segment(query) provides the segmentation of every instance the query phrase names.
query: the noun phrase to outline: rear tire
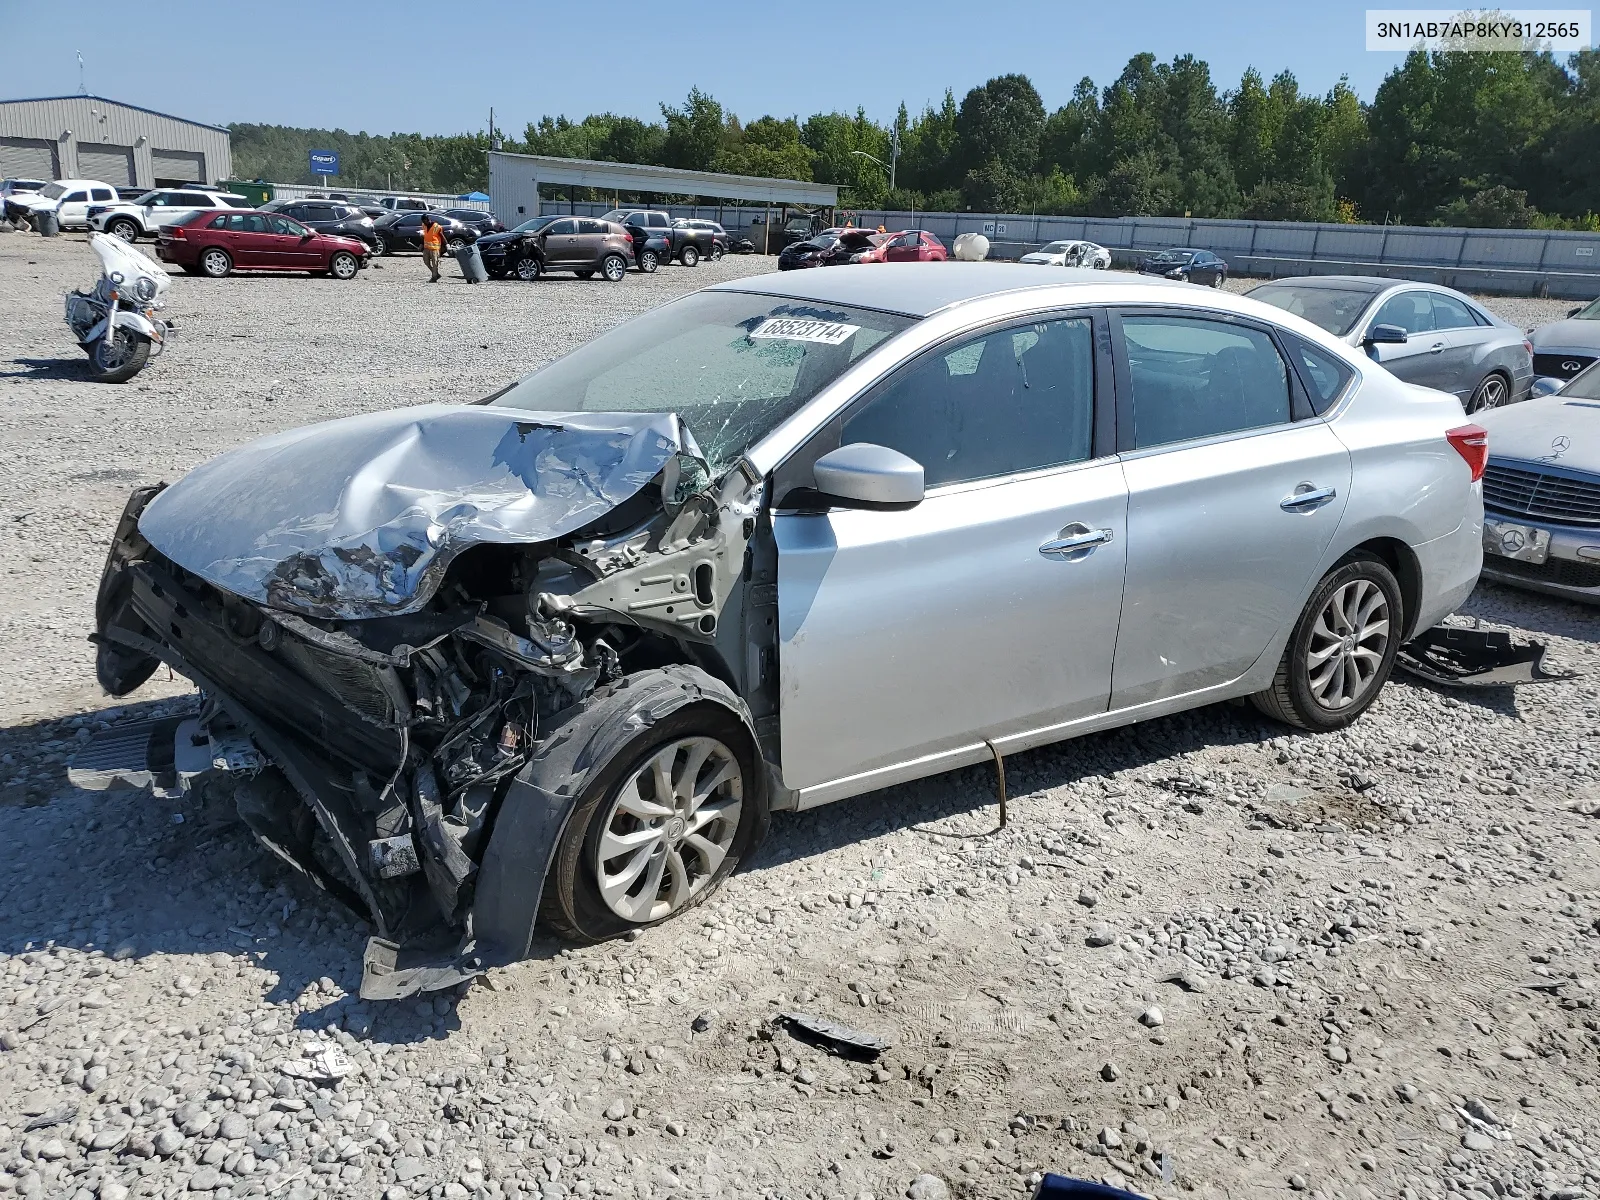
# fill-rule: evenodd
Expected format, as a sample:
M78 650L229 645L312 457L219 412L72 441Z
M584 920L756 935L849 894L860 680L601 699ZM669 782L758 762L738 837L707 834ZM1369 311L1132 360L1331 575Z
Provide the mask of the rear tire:
M1221 289L1225 281L1225 275L1219 271L1213 278L1210 286L1215 289Z
M1509 382L1503 374L1497 371L1492 371L1482 380L1469 399L1466 406L1466 413L1472 414L1500 407L1510 402L1511 390Z
M1271 686L1250 697L1257 710L1283 723L1315 732L1339 730L1353 723L1374 703L1392 671L1405 623L1402 595L1394 575L1385 563L1365 553L1349 556L1325 576L1310 597L1291 634Z
M726 252L723 246L719 243L714 243L713 249L711 255L711 260L714 262L720 261L724 256Z
M644 250L639 256L639 268L642 273L653 273L657 271L659 266L659 258L656 252L652 250Z
M226 251L214 247L206 250L201 254L198 265L202 273L210 278L219 279L228 276L233 269L233 261Z
M692 245L685 245L680 253L680 260L683 266L688 267L694 267L698 266L700 259L700 254L697 248Z
M620 254L608 254L602 261L601 270L605 278L612 283L621 282L625 279L627 272L627 265L625 260Z

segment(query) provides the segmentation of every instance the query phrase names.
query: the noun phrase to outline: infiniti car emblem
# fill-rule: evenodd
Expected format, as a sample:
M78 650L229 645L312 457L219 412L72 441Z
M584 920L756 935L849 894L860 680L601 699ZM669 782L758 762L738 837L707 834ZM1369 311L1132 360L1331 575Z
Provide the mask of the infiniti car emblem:
M1561 369L1570 372L1576 372L1581 369L1582 364L1575 360L1566 360L1561 363Z

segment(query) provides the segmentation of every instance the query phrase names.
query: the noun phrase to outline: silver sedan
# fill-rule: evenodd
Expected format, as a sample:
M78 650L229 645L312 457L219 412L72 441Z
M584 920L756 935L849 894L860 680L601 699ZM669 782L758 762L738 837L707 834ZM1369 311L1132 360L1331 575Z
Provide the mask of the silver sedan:
M1533 384L1533 348L1521 330L1486 311L1468 296L1441 286L1360 276L1316 276L1278 280L1251 289L1248 296L1305 318L1352 347L1361 349L1401 380L1453 393L1471 414L1527 399Z
M475 405L405 406L275 435L231 451L166 488L136 491L117 530L98 598L98 673L109 692L127 694L166 661L208 694L159 770L250 768L235 790L243 817L274 849L367 911L376 927L363 996L435 987L529 952L534 926L577 940L608 938L678 914L705 898L752 849L774 809L804 809L1050 743L1237 697L1297 728L1339 730L1376 701L1403 642L1451 612L1474 588L1482 563L1483 434L1449 394L1406 386L1351 347L1279 309L1227 293L1083 270L1027 272L1006 264L937 263L886 271L773 273L720 284L641 315ZM145 754L156 733L117 742ZM319 828L341 857L317 856Z

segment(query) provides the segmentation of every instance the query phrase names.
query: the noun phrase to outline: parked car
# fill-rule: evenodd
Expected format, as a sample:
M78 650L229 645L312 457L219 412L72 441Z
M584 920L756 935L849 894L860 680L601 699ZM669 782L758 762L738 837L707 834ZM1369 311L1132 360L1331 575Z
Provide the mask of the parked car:
M1528 399L1533 379L1532 347L1520 329L1491 314L1469 296L1441 286L1360 276L1316 276L1276 280L1253 288L1249 296L1307 319L1352 347L1365 349L1368 355L1402 380L1452 393L1471 414Z
M366 243L355 238L318 233L283 214L272 211L233 211L192 213L185 223L159 228L158 254L162 260L179 266L187 273L222 278L236 271L270 270L321 273L348 280L368 264L370 252Z
M434 206L419 198L390 196L380 198L376 204L390 211L428 211L433 210Z
M716 239L712 231L675 222L666 212L632 209L616 209L605 214L599 219L617 224L628 230L637 248L655 249L654 238L665 237L667 246L666 260L676 259L687 267L697 266L700 259L714 257ZM640 263L642 269L651 269Z
M280 213L319 233L355 238L366 244L370 253L382 253L380 239L373 219L356 206L339 201L306 199L298 200L283 199L270 201L260 206L261 211Z
M782 227L780 253L781 249L801 242L808 241L819 234L827 231L822 228L820 219L812 216L798 215L787 219Z
M934 235L924 230L907 230L891 234L879 235L880 240L873 250L862 252L852 261L866 262L938 262L947 261L948 253L942 242Z
M87 215L89 227L109 233L133 243L143 236L155 236L160 226L183 224L191 216L201 211L229 208L247 209L253 206L246 197L236 194L213 191L156 189L144 192L133 201L90 205Z
M614 283L624 278L635 251L631 234L620 225L599 219L568 216L543 216L526 221L507 232L485 235L478 239L479 254L492 278L514 277L531 281L550 271L571 271L585 280L599 273Z
M1492 580L1589 603L1600 604L1600 363L1592 364L1564 383L1559 392L1483 415L1481 423L1489 432L1489 460L1483 483L1485 515L1483 576Z
M1206 250L1190 248L1172 248L1152 255L1139 264L1139 273L1160 275L1167 278L1218 288L1222 287L1227 277L1227 265L1222 259Z
M203 688L207 706L178 731L186 770L244 767L232 794L248 826L373 924L361 994L370 999L441 987L527 955L539 932L587 942L632 932L691 910L753 853L774 809L802 810L1052 742L1240 697L1285 724L1323 732L1351 726L1380 695L1401 644L1466 600L1481 570L1483 434L1448 396L1405 386L1356 351L1277 309L1236 296L1106 277L1044 277L1009 264L943 263L876 272L772 274L716 285L650 310L478 403L402 406L279 433L227 452L176 482L134 491L114 535L97 600L96 674L111 695L126 696L165 663ZM139 739L120 727L121 753L172 757L173 730Z
M1550 380L1539 390L1549 392L1586 369L1600 357L1600 299L1572 308L1564 319L1535 327L1530 333L1535 377L1541 381Z
M1046 265L1092 269L1110 269L1111 257L1109 250L1092 242L1077 240L1059 240L1048 243L1037 250L1023 255L1019 261L1024 264L1035 265Z
M506 232L506 226L496 218L494 214L485 210L465 208L445 209L441 215L456 220L473 229L479 234Z
M681 228L710 233L712 240L712 248L708 256L714 261L720 260L729 251L730 239L728 233L719 222L694 218L678 218L673 221L673 228Z
M48 210L55 212L60 229L88 229L88 211L91 204L114 202L116 194L111 185L95 180L67 179L53 181L37 191L22 191L7 196L4 201L6 216L15 222L19 220L33 222L40 212Z
M18 178L8 178L0 181L0 200L13 195L37 192L47 186L49 181L45 180Z
M880 244L888 240L888 235L857 228L846 228L835 231L824 231L808 241L791 244L779 253L778 266L780 271L850 264L861 261L872 261L864 257L874 253Z
M420 250L422 245L423 216L430 216L445 228L447 250L452 254L462 247L476 241L479 235L475 229L440 212L430 211L409 210L388 213L374 221L374 230L379 242L378 254L387 254L405 250Z

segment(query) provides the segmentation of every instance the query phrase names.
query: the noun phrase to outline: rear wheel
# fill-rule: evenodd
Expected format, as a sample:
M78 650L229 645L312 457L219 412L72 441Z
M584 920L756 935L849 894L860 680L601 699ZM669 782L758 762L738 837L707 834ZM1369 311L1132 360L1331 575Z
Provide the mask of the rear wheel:
M607 280L613 282L620 282L625 279L627 272L627 265L625 260L620 254L607 254L601 263L601 270Z
M338 279L343 280L353 279L359 270L359 263L353 254L341 251L336 253L329 259L329 274Z
M720 261L724 257L725 249L721 243L714 243L710 258L714 262Z
M1352 724L1374 702L1391 672L1404 627L1403 604L1399 585L1388 566L1373 556L1352 556L1327 574L1313 593L1294 628L1271 686L1250 698L1257 708L1267 715L1291 725L1318 732L1336 730Z
M230 274L233 268L233 263L226 251L212 247L203 252L199 260L199 266L202 273L212 278L223 278Z
M698 265L700 258L700 254L697 248L693 245L685 245L680 253L680 259L684 267L694 267Z
M446 245L449 252L453 255L457 253L468 244L465 239L459 238L452 238L447 241Z
M1211 283L1211 287L1215 289L1219 289L1224 285L1225 277L1223 273L1219 272L1213 276Z
M114 220L107 225L107 232L129 243L136 242L140 233L139 226L132 220L125 218Z
M1505 376L1498 372L1491 372L1482 380L1469 399L1465 411L1470 414L1499 407L1508 402L1510 395L1510 388Z
M530 256L526 256L518 260L513 271L518 278L524 281L533 281L539 279L541 272L541 267L537 259Z
M646 249L639 254L639 269L644 273L655 273L659 266L659 257L655 251Z

